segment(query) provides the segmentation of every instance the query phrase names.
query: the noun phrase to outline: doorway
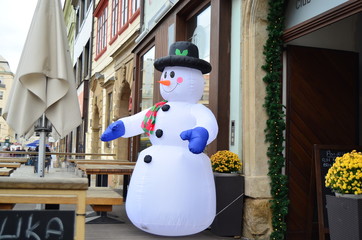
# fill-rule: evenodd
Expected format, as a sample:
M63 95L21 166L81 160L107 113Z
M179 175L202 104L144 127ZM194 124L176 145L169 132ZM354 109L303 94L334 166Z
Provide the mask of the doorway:
M287 119L286 140L286 172L289 182L289 196L290 202L287 220L287 239L299 240L312 239L317 239L318 223L317 223L314 173L313 150L313 144L344 145L358 145L358 128L359 98L358 94L359 70L359 56L356 52L297 46L288 46L286 59L287 63L286 76L287 85L286 108Z

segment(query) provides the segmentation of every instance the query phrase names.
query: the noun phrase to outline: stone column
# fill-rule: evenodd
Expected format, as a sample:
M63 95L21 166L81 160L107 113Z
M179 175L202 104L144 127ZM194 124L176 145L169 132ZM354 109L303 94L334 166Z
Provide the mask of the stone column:
M266 30L267 22L266 18L268 9L268 5L267 0L247 0L242 2L242 84L243 134L243 153L245 181L245 193L246 197L245 202L243 236L255 239L268 239L272 230L271 221L271 211L269 206L270 192L269 177L267 176L268 170L267 146L265 142L264 130L266 127L266 122L267 116L264 108L265 86L263 79L265 72L260 68L264 64L263 47L267 38L267 34Z

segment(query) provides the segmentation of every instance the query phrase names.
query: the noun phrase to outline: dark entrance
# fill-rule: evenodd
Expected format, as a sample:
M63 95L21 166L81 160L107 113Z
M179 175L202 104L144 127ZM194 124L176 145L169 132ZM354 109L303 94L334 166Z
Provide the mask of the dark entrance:
M295 46L288 46L287 53L287 120L286 143L286 173L289 179L289 194L290 204L287 219L287 239L294 240L317 239L317 211L316 207L313 154L313 144L350 145L358 144L358 54L351 52Z

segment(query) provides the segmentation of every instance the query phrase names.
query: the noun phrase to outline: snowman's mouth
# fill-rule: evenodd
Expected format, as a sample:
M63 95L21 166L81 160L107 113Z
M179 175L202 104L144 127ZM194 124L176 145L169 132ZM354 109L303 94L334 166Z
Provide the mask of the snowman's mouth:
M176 84L172 89L168 90L167 91L163 85L162 88L166 93L169 93L175 90L179 84L180 83L176 83Z

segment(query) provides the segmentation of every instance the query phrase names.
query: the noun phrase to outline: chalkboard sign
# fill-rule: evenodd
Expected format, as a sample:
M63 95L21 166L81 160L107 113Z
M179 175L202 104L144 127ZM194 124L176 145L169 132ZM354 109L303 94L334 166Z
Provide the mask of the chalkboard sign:
M74 230L75 212L73 211L38 210L32 211L18 211L12 210L6 211L0 210L0 239L28 240L69 240L74 239Z
M357 146L335 145L319 145L315 144L314 147L315 176L316 180L316 186L317 198L318 210L319 240L325 240L325 234L329 232L328 223L328 219L326 205L326 195L334 195L330 188L325 187L325 177L329 169L333 164L336 158L344 155L344 154L353 150L362 151L362 146Z

